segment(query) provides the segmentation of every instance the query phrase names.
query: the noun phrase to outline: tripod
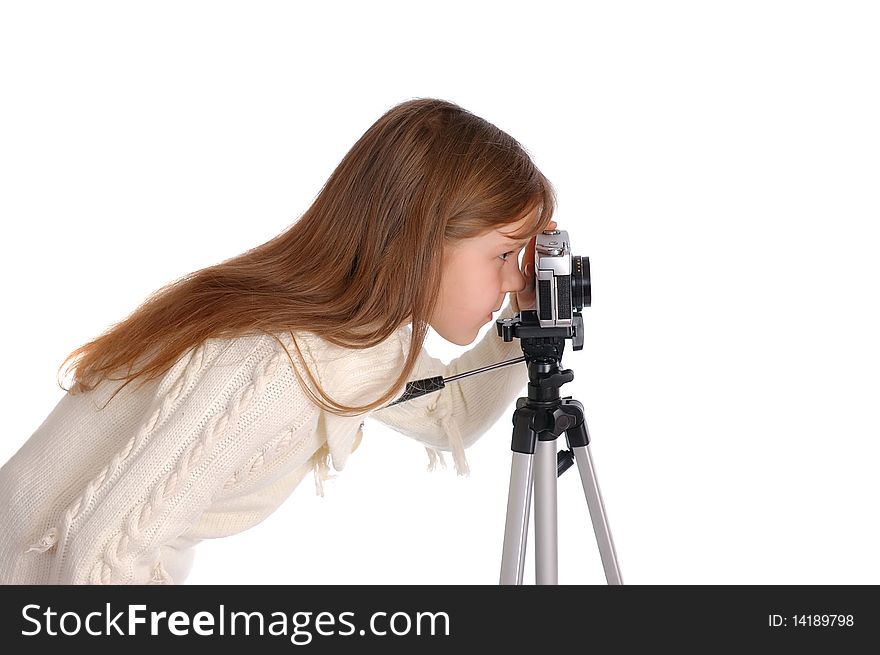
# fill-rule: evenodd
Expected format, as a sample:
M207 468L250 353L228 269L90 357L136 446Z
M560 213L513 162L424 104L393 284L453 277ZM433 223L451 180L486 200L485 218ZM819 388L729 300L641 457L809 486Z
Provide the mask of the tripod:
M513 318L496 320L497 333L509 342L514 337L520 338L528 369L527 397L518 398L513 416L512 462L500 577L500 584L522 584L530 508L534 486L535 526L535 559L536 585L558 584L557 478L575 462L579 471L608 584L623 584L589 448L590 440L582 404L568 396L560 398L559 387L573 379L573 371L559 368L566 338L574 338L574 349L581 349L583 341L582 319L579 313L574 314L573 327L540 328L535 311L525 311ZM570 450L556 451L556 440L564 431Z

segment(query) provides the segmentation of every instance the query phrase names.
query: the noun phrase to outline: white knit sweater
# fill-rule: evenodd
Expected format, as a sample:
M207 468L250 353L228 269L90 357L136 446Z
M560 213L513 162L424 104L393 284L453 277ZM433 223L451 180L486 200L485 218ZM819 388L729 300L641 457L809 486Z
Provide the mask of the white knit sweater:
M366 415L344 418L322 411L302 390L280 345L270 336L258 335L229 339L211 339L185 353L164 376L139 387L141 380L132 381L102 409L121 381L104 381L89 393L65 394L36 431L0 470L0 584L113 584L182 583L190 570L194 545L203 539L235 534L254 526L273 513L311 470L320 494L331 464L339 472L360 439ZM459 474L468 472L463 450L479 438L524 391L528 380L525 364L515 364L453 381L440 391L373 412L368 415L427 446L432 467L442 451L451 451ZM407 324L377 346L362 350L340 348L308 332L295 334L303 355L322 386L336 401L353 406L377 399L404 364L412 329ZM523 355L518 339L505 344L492 327L475 346L446 365L423 350L411 379L452 375ZM289 334L277 334L304 376ZM513 316L515 300L511 300L499 316Z

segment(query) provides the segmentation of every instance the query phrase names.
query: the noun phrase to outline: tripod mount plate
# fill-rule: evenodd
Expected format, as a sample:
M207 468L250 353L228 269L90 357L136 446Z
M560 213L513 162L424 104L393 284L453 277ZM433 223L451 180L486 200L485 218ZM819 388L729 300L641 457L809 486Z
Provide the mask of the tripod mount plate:
M551 359L557 362L561 360L567 338L572 340L572 349L577 351L582 349L584 340L582 315L579 311L572 314L572 327L541 327L536 310L527 310L516 313L512 318L496 319L496 327L497 333L505 342L509 342L516 338L520 338L523 352L528 362Z

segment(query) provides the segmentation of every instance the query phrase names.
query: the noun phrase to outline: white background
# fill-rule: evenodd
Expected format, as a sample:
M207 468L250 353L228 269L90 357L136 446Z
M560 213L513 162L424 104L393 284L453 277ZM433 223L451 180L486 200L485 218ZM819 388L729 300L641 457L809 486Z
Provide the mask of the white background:
M456 102L520 139L559 192L558 222L592 266L593 304L584 311L586 345L562 359L576 378L562 389L585 405L594 461L625 584L880 583L878 508L880 319L877 312L880 120L878 9L871 2L446 2L429 7L407 2L176 2L5 3L0 11L0 209L3 236L4 346L2 462L23 444L62 396L55 376L65 355L132 311L149 293L185 273L233 256L278 234L305 210L347 150L386 109L409 98L433 96ZM369 419L362 445L319 499L310 476L266 521L241 534L199 544L189 583L497 583L510 470L510 409L468 452L471 477L457 477L452 467L428 474L426 452L418 443ZM559 479L560 584L605 584L583 492L574 468ZM431 333L427 350L446 361L466 350ZM532 534L525 582L534 581Z

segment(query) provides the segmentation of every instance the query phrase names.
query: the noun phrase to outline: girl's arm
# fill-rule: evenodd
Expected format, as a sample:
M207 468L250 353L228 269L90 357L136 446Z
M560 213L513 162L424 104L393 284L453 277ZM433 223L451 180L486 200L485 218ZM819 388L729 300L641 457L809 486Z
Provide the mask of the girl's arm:
M469 447L499 420L512 418L512 403L523 394L529 380L525 362L481 373L451 382L439 391L375 411L369 415L397 431L427 445L433 463L438 451L451 451L458 473L463 474L469 472L463 450ZM413 374L413 380L441 375L445 378L490 364L523 356L518 338L505 343L493 326L475 346L446 365L439 359L431 356L423 349ZM512 293L509 302L500 314L499 318L511 318L518 309Z

